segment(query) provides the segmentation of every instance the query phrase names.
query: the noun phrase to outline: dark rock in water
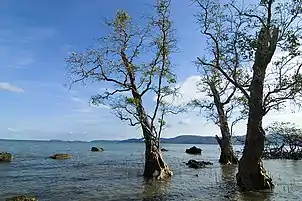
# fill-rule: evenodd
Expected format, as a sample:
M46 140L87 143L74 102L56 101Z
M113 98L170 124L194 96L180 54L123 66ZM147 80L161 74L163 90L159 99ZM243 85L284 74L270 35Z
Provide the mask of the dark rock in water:
M102 148L93 147L92 146L91 151L94 152L104 151L104 149Z
M202 149L201 151L201 149L194 146L188 149L186 149L186 153L191 154L201 154Z
M161 151L164 152L169 151L167 149L163 148L161 148Z
M11 198L7 198L6 201L38 201L38 199L33 196L27 196L21 195L23 196L16 196Z
M55 159L61 159L59 160L64 159L70 159L72 156L68 154L55 154L52 156L50 156L50 158Z
M1 152L0 155L0 162L11 162L13 158L12 154L7 152Z
M206 167L206 165L213 165L213 163L209 162L202 161L190 160L185 164L188 165L189 168L193 168L197 169Z

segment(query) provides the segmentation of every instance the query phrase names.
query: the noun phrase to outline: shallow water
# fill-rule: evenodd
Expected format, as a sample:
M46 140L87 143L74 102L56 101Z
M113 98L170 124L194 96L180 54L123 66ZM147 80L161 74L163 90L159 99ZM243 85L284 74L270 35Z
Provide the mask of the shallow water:
M302 195L302 161L272 160L263 161L277 186L273 192L259 193L240 193L236 187L234 178L238 167L222 166L217 162L219 155L218 145L197 145L203 149L203 154L199 156L190 156L183 151L192 145L172 144L163 144L169 151L163 153L165 159L174 174L170 180L159 182L148 182L142 178L144 151L144 144L128 143L105 143L99 144L72 142L41 142L19 141L0 141L0 151L8 151L14 154L14 161L9 164L0 164L0 200L19 194L35 194L40 201L56 201L69 200L73 201L126 200L151 200L155 201L184 200L196 201L203 200L255 200L259 201L288 200L299 200ZM208 168L197 170L187 168L185 164L189 159L204 160L212 161L214 165ZM58 161L47 158L57 152L69 153L73 155L73 159ZM99 153L90 151L91 146L103 146L106 151ZM239 150L243 147L237 146L235 149Z

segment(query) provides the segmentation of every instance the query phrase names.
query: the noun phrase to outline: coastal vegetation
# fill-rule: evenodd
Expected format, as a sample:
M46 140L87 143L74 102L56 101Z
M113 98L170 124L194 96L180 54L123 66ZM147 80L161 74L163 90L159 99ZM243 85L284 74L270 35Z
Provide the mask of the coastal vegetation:
M273 122L267 129L266 127L266 132L269 136L269 138L266 138L265 145L265 149L263 154L263 158L268 159L287 159L298 160L302 159L302 130L296 125L289 122Z
M300 45L301 33L302 1L285 1L263 0L259 3L255 5L241 5L237 2L232 2L224 4L214 1L200 1L196 1L201 9L201 16L200 25L202 28L202 34L207 37L207 41L214 50L214 57L208 58L215 63L207 62L207 54L203 57L198 57L198 61L204 66L211 66L211 72L219 73L222 76L236 88L241 94L241 101L248 111L247 130L245 145L242 156L239 162L239 169L236 176L238 185L245 190L253 190L272 189L274 186L272 180L264 168L261 159L264 148L265 138L265 132L262 125L263 117L273 110L280 110L286 103L291 102L299 105L301 98L302 82L300 70L302 66ZM248 68L252 72L246 79L242 81L242 75ZM227 62L224 60L230 61L231 65ZM227 65L220 65L221 62ZM214 14L218 12L217 16Z
M176 95L178 89L173 86L176 82L176 75L172 72L173 64L171 60L171 55L176 49L176 39L171 18L170 10L171 0L158 0L154 8L155 11L153 16L147 16L143 26L138 26L125 10L118 10L114 19L104 21L110 32L107 36L101 37L97 40L95 45L84 52L73 53L67 58L68 68L68 73L73 83L84 82L90 82L88 81L103 83L108 87L105 91L92 97L92 104L96 105L103 104L108 105L119 119L128 122L130 126L140 127L145 144L145 161L144 176L148 178L155 178L160 179L172 176L172 172L163 159L160 149L160 137L166 123L164 119L167 114L174 114L178 112L169 103L164 101L164 97ZM147 97L155 97L155 103L152 108L148 108L145 102Z
M117 10L114 18L104 20L108 34L97 38L94 44L84 51L70 53L66 60L69 85L97 83L104 88L97 94L92 94L90 103L96 107L106 105L117 118L133 127L140 129L142 137L138 139L129 139L121 142L144 143L144 163L143 176L148 179L164 180L174 176L172 171L164 159L162 152L168 155L174 152L170 147L161 148L161 143L190 144L191 148L182 150L186 157L192 157L187 163L183 162L185 167L196 169L202 169L213 166L213 162L193 160L203 156L203 147L199 148L196 144L219 144L220 156L214 159L220 162L221 169L238 167L238 172L233 177L239 187L244 191L274 190L275 183L264 167L263 160L279 159L302 160L302 129L290 122L275 122L265 128L263 121L270 112L278 112L284 109L301 107L302 95L302 56L301 52L302 28L302 0L262 0L255 4L242 4L238 1L222 2L215 0L191 0L198 10L195 16L200 33L206 39L203 54L197 55L194 63L201 78L197 85L198 91L205 98L194 98L182 106L172 102L181 97L174 64L172 58L178 47L176 34L173 26L171 10L171 0L157 0L153 8L153 14L136 21L124 10ZM163 138L162 134L167 124L167 116L187 112L189 108L204 115L208 121L219 127L221 137L179 136L171 139ZM72 154L62 152L46 157L53 163L65 163L61 160L73 161ZM94 158L109 153L102 148L90 144L87 150ZM246 121L246 135L235 137L234 126ZM0 152L0 163L14 162L12 153ZM240 160L234 149L234 145L243 143L244 147ZM18 196L9 200L37 200L24 196ZM92 164L75 164L87 168ZM104 152L99 154L90 152Z

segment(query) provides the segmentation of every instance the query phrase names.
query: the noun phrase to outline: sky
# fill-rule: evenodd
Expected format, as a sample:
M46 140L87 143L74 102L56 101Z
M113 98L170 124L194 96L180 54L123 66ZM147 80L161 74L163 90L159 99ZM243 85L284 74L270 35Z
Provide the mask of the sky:
M81 51L93 43L93 38L107 34L101 19L114 17L116 9L124 9L136 20L144 13L149 13L151 0L133 0L129 1L119 0L104 1L94 0L87 1L81 0L47 1L33 0L22 1L12 0L0 0L0 6L0 104L0 139L45 140L53 139L68 140L124 139L141 137L140 130L129 126L118 119L113 115L108 107L93 107L89 105L89 98L101 89L102 85L95 84L91 86L76 86L69 90L64 84L67 84L65 59L70 51ZM200 78L192 62L203 53L205 40L198 31L198 27L194 15L198 9L188 0L173 1L171 11L177 36L179 40L178 46L179 50L173 61L178 67L176 71L181 92L183 93L183 100L199 97L195 84ZM183 134L193 134L205 136L219 134L219 129L201 115L190 112L167 117L168 126L162 136L167 137L172 137ZM302 113L291 114L289 110L281 113L270 113L265 119L264 124L267 125L271 122L285 119L302 125ZM235 129L236 134L245 134L246 128L246 122L242 122Z

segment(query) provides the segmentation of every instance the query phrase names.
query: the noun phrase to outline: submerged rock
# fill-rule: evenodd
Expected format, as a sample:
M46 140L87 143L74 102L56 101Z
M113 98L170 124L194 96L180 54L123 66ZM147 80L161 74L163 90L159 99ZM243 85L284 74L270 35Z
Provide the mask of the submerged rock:
M191 154L201 154L202 149L198 148L194 146L188 149L186 149L186 153Z
M188 165L189 168L193 168L197 169L206 167L206 165L212 165L214 164L210 162L202 161L190 160L185 164Z
M20 196L16 196L11 198L7 198L6 201L38 201L38 199L36 197L32 196L27 196L24 195Z
M52 156L50 156L50 158L55 159L70 159L72 156L68 154L55 154Z
M0 162L11 162L13 158L12 154L7 152L1 152L0 155Z
M163 148L161 148L161 151L164 152L169 151L167 149Z
M94 152L104 151L104 149L103 148L93 147L92 146L91 151Z

